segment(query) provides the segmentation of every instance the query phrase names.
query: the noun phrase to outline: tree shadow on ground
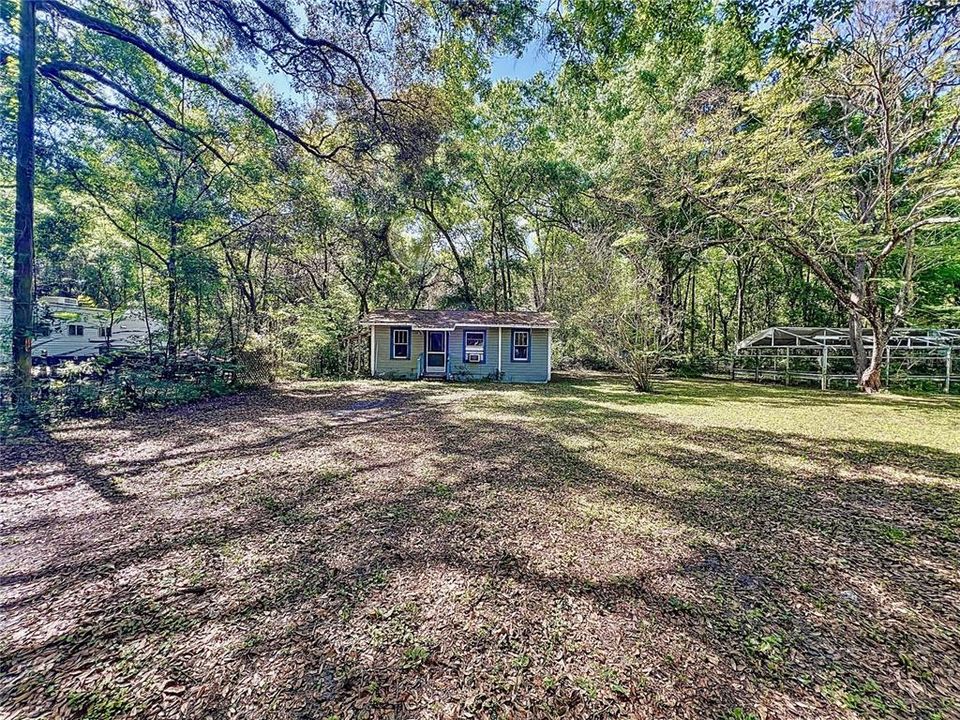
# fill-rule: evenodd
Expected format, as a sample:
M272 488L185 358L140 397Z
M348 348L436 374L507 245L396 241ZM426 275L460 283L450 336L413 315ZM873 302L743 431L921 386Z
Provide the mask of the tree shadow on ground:
M72 430L47 444L50 485L36 501L16 495L17 526L3 550L3 703L16 711L205 716L290 717L343 716L723 717L738 710L782 718L947 716L957 711L960 613L960 458L954 453L910 443L822 442L799 435L682 424L640 413L606 379L544 388L362 384L304 386L141 416L109 426ZM62 485L79 467L130 496L122 505L101 496L91 484ZM692 383L666 395L669 402L723 403L723 396Z

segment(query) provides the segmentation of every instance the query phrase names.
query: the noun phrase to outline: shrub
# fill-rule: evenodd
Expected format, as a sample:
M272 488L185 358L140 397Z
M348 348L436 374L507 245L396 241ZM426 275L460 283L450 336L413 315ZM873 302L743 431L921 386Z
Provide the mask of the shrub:
M66 362L53 366L36 368L33 389L35 407L40 421L46 421L69 417L89 417L119 415L132 410L175 405L234 392L244 385L236 364L217 359L185 357L169 363L160 358L125 354L111 354L76 362ZM0 378L0 413L10 413L10 378Z

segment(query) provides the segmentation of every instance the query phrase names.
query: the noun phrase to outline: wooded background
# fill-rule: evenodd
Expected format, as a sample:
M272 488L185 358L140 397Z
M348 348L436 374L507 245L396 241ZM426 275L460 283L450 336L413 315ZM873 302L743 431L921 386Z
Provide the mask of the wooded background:
M138 308L164 324L149 340L150 352L174 361L188 351L232 362L243 353L268 355L284 373L319 375L357 372L357 319L370 308L456 307L549 310L558 318L554 362L615 367L631 372L639 390L664 360L697 368L757 329L773 325L839 325L852 331L862 388L880 387L879 360L890 332L902 325L960 326L960 193L957 11L946 4L873 0L866 2L679 2L482 0L478 2L215 0L43 0L32 4L36 22L35 222L30 257L13 252L18 160L13 150L26 144L22 100L25 5L3 0L0 165L0 282L14 285L14 256L31 261L32 287L19 295L80 295L109 309ZM530 47L552 60L553 71L527 80L491 80L491 58ZM878 340L862 348L865 328Z

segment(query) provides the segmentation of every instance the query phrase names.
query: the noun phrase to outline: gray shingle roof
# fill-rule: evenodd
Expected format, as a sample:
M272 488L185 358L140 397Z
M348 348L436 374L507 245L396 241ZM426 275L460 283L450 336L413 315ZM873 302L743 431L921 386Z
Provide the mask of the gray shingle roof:
M558 325L549 313L541 312L515 311L495 312L468 310L377 310L369 312L361 321L362 324L410 325L415 329L453 329L458 326L466 326L470 325L550 328Z

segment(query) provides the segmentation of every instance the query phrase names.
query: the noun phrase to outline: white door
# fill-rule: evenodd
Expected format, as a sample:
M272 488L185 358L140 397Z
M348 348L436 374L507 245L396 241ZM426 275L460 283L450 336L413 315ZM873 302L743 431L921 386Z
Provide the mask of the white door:
M447 343L446 332L442 331L427 331L426 358L426 365L425 370L426 374L444 374L446 367Z

